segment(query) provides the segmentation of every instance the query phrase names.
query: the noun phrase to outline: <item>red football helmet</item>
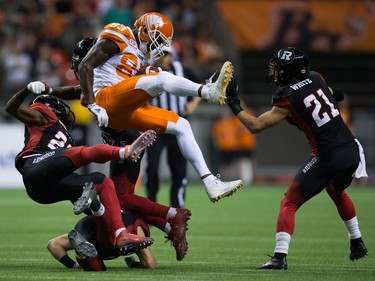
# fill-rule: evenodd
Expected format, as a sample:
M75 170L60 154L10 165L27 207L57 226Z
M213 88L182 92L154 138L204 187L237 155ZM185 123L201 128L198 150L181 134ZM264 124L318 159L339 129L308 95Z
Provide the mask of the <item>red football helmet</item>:
M138 37L140 41L149 44L149 50L151 50L154 58L156 60L165 55L162 49L163 46L170 46L172 42L173 32L173 26L169 19L163 15L159 13L155 12L150 12L143 15L138 19L136 20L134 25L138 31Z

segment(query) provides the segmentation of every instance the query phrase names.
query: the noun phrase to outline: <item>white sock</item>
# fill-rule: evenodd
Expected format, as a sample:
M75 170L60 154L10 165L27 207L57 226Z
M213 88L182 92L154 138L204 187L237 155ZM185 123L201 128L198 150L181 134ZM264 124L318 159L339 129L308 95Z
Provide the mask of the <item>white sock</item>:
M166 132L167 133L176 135L177 142L182 153L186 160L188 160L200 177L207 174L211 174L210 170L209 170L202 153L200 148L195 138L189 122L185 118L180 117L176 123L168 122Z
M347 221L343 221L344 224L347 230L349 239L354 239L359 238L361 237L361 233L359 229L359 225L357 217L356 216L351 219Z
M279 232L277 233L276 234L276 246L274 252L277 253L281 253L288 254L289 244L291 239L291 235L285 232Z
M118 237L121 232L125 230L125 228L120 228L116 230L115 233L115 237Z
M125 151L126 147L121 147L123 148L120 148L119 152L119 156L121 160L124 160L125 158Z
M96 211L91 210L92 214L95 216L99 217L103 215L105 211L105 209L104 205L100 203L100 208Z
M170 207L167 214L166 219L167 220L171 219L173 217L177 214L177 212L176 208Z
M169 234L170 230L171 232L171 227L170 223L167 222L165 226L164 231L166 234Z

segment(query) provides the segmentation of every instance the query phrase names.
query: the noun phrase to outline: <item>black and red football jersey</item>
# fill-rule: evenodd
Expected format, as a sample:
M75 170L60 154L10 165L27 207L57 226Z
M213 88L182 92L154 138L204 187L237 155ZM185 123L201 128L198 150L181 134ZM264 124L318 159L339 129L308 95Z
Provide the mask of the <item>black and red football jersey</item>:
M297 81L292 82L278 89L272 96L272 105L284 108L291 112L291 117L287 117L287 121L298 128L305 133L311 148L312 155L318 155L326 152L345 143L353 141L354 137L342 118L338 109L337 103L333 97L327 85L322 77L319 73L311 71L309 74L304 76Z
M24 142L24 147L20 153L16 157L16 163L21 159L29 155L38 155L42 154L47 151L53 150L59 148L65 148L73 146L74 142L71 136L68 131L64 125L58 118L52 110L47 106L41 103L37 103L30 105L30 108L40 111L48 120L48 124L41 126L37 125L29 126L25 125ZM17 170L19 166L16 164Z

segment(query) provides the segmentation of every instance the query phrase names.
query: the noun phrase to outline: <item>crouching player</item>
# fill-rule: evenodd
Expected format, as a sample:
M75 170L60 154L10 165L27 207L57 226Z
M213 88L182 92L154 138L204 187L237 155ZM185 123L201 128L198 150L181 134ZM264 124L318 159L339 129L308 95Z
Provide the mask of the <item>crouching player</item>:
M118 250L117 252L108 239L107 229L100 219L98 219L94 216L90 215L79 220L72 231L68 233L52 239L48 243L47 248L54 258L70 269L82 269L86 271L105 271L106 267L103 261L114 259L120 256ZM124 258L126 263L130 268L146 268L153 269L157 267L157 262L151 251L150 247L133 251L139 257L139 262L132 256ZM140 218L130 212L127 211L122 213L122 219L128 231L134 234L145 237L149 237L150 233L148 225ZM75 250L76 261L69 257L68 251ZM132 252L128 252L124 255L132 254Z

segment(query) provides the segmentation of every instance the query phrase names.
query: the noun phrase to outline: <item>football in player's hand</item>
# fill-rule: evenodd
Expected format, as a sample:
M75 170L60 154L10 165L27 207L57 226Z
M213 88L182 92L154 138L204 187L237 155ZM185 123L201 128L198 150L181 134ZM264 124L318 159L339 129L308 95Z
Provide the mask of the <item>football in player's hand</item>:
M151 66L147 66L145 67L141 67L138 71L136 75L140 75L152 73L156 72L160 72L163 70L159 67Z

